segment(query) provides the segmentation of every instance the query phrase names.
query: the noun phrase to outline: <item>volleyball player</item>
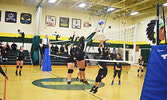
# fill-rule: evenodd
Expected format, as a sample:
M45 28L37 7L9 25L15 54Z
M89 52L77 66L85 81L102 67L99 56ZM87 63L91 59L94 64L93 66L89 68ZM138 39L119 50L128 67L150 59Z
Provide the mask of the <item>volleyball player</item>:
M65 47L67 51L67 54L69 58L67 60L68 73L67 74L67 85L71 85L71 79L74 67L74 61L75 63L74 56L75 55L74 52L73 44L72 43L69 47L68 44L66 44Z
M102 80L107 74L108 70L107 67L106 62L98 62L98 64L100 68L98 72L98 74L95 80L94 86L91 88L90 92L93 92L95 94L97 92ZM103 43L105 42L102 40L100 40L100 43L98 49L100 57L100 59L107 60L108 56L108 51L105 51L105 48ZM102 46L102 53L100 47Z
M8 77L6 73L5 73L1 67L0 65L0 73L5 77L8 79Z
M84 52L85 44L84 40L85 42L85 37L83 36L79 39L78 50L76 56L77 60L77 64L79 67L79 69L80 81L86 84L86 85L90 85L89 84L86 79L85 74L85 62L84 57L85 53Z
M121 77L122 65L122 64L118 62L116 63L114 63L114 72L113 79L111 85L115 84L114 83L114 80L118 72L119 83L118 84L119 86L121 83L121 79L120 81ZM122 59L120 54L117 54L116 60L118 61L122 61Z
M138 65L139 63L138 67L138 71L137 69L138 75L137 76L139 77L140 68L141 70L141 78L143 75L143 71L144 65L143 67L144 61L142 57L141 55L138 60Z
M18 50L16 58L17 62L16 60L17 65L15 74L17 75L15 76L18 76L18 72L17 74L18 71L19 66L20 67L19 74L21 77L21 73L23 65L23 59L26 59L25 55L24 57L23 47L21 45L19 52Z

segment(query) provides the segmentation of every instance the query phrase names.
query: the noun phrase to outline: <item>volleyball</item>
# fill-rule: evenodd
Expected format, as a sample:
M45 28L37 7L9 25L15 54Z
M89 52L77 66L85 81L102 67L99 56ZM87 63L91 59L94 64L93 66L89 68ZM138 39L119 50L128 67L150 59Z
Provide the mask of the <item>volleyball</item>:
M104 24L103 20L99 20L98 24L100 25Z

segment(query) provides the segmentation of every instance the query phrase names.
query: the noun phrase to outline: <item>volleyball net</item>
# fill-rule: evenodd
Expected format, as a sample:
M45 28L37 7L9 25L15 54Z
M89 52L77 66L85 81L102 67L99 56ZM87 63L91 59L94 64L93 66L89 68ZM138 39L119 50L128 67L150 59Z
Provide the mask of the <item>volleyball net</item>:
M104 33L106 40L108 40L109 43L114 44L115 44L117 49L117 53L121 54L122 57L124 61L130 61L134 63L135 61L136 44L136 35L137 29L137 25L138 24L127 27L114 31L104 32Z

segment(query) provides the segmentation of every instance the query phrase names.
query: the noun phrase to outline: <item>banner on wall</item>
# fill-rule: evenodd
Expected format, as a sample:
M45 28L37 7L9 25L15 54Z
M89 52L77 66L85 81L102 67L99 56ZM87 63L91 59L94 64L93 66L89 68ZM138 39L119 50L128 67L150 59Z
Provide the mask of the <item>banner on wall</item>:
M5 22L16 23L17 21L17 13L16 12L6 11L5 14Z
M21 23L24 24L30 24L32 19L32 15L28 13L21 13L20 20Z
M0 23L1 21L1 10L0 12Z
M72 28L77 29L81 29L81 19L77 19L73 18L72 21Z
M69 28L69 18L61 17L60 16L59 27Z
M84 27L89 27L89 22L84 22Z
M46 16L46 25L48 26L52 26L52 27L56 26L56 20L55 16Z

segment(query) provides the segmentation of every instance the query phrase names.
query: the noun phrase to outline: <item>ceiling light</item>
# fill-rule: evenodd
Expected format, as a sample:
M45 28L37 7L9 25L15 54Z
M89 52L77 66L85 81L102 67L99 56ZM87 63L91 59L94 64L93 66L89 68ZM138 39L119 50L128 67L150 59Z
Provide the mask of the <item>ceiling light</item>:
M139 12L134 12L129 14L133 16L134 15L140 14L139 13Z
M111 12L115 10L116 8L111 7L106 10L109 12Z
M47 2L51 3L55 3L57 1L55 0L50 0Z
M79 3L79 7L82 8L86 7L86 4L85 3L81 3L80 5Z
M167 3L164 3L163 6L167 6Z

